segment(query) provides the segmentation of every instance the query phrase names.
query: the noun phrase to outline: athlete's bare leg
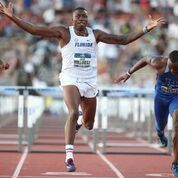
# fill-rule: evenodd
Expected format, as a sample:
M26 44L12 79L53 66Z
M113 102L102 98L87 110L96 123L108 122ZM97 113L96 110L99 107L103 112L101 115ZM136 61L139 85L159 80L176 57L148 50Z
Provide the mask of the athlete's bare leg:
M70 86L64 86L63 89L63 94L64 100L68 109L69 114L65 126L65 140L66 146L65 144L66 156L65 163L67 171L70 172L72 172L76 170L76 168L74 162L74 158L73 154L74 148L74 142L76 129L76 125L79 113L78 109L81 101L81 97L79 91L77 87L73 85L68 85Z
M78 117L78 111L79 105L81 101L81 97L79 91L76 86L71 85L69 86L64 86L63 88L63 92L64 100L68 109L69 114L65 126L65 141L66 145L72 145L74 144L76 125Z
M93 128L95 115L96 111L96 97L92 98L88 98L82 97L81 102L81 106L83 114L83 125L89 130L91 130Z
M76 169L74 162L73 149L74 151L74 141L75 137L77 120L79 115L79 104L81 104L81 106L83 114L83 122L85 127L90 130L93 128L94 118L96 110L96 97L92 98L89 98L81 97L79 91L77 87L73 85L69 85L71 86L67 86L63 87L63 94L64 100L67 106L69 114L68 118L65 125L65 139L66 147L65 145L66 155L66 161L65 159L66 167L67 171L70 172L77 170Z

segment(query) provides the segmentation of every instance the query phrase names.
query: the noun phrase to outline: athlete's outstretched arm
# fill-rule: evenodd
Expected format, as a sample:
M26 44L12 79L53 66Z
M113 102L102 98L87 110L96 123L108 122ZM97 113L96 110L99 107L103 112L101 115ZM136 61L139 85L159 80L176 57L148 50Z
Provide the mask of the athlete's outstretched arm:
M161 57L144 57L142 58L136 63L125 73L118 77L115 81L117 83L119 83L126 82L130 77L133 73L148 65L150 66L158 72L156 73L160 73L164 71L163 70L167 60L167 58Z
M60 26L61 27L51 27L39 26L32 24L28 22L26 22L21 19L14 14L13 11L12 3L9 3L6 8L6 6L0 2L0 13L1 13L5 15L9 18L18 26L27 32L33 35L43 36L44 37L48 37L61 38L63 30L65 30L64 27Z
M128 34L122 35L115 35L104 32L100 30L94 30L95 35L97 42L102 42L110 44L117 44L126 45L136 40L145 34L150 31L157 26L162 24L166 23L166 20L162 17L156 19L152 19L151 15L150 17L149 15L149 20L147 25L139 32L133 32Z

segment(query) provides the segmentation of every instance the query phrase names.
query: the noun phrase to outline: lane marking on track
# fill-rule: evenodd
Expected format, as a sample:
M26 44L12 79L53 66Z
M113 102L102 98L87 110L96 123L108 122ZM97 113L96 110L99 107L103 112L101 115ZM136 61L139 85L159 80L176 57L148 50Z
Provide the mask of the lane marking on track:
M162 177L167 178L165 177L170 178L170 176L173 176L173 174L165 173L153 173L151 174L146 174L146 176L153 177L160 177L158 178Z
M124 177L120 171L118 171L120 170L116 168L112 162L111 162L103 155L102 154L98 149L96 152L96 153L109 167L117 176L119 178L124 178ZM93 148L93 146L91 142L88 143L91 149ZM83 138L85 141L87 139L84 135Z
M48 175L44 175L42 176L20 176L17 178L35 178L33 177L38 178L49 178L49 176ZM112 177L94 177L88 176L90 177L86 176L83 178L114 178ZM72 176L66 177L66 175L65 178L79 178L78 176L76 177L77 176ZM13 178L10 176L4 176L6 177L0 176L0 178ZM57 177L57 178L61 178L60 177ZM50 178L52 178L51 175ZM55 177L53 178L56 178L56 175ZM62 178L64 178L65 177L61 177Z
M21 170L26 158L28 154L28 149L29 148L25 147L24 151L17 166L14 173L13 172L12 178L19 178L19 174Z
M42 173L42 175L49 175L53 176L58 175L69 175L72 176L70 175L74 176L72 175L77 176L89 176L93 175L85 172L45 172L47 173Z
M112 164L113 163L109 161L105 156L101 154L101 152L97 150L97 155L108 165L111 169L118 177L119 178L124 178L124 177L120 171Z

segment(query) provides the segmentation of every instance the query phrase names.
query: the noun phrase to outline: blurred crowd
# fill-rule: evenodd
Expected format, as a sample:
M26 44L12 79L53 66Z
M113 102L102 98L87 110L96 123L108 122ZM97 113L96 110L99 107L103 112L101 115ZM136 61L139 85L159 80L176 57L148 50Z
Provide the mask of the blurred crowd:
M72 22L72 10L76 7L81 6L86 8L89 13L89 26L115 34L126 34L133 31L141 30L148 20L148 15L151 14L153 18L155 17L162 16L166 18L168 23L160 27L155 29L138 40L126 46L120 45L110 45L102 43L98 43L98 84L101 86L108 86L115 85L113 81L120 74L128 70L131 65L132 65L143 56L166 55L171 51L178 48L178 0L14 0L13 3L15 14L24 20L33 24L50 26L57 25L64 25L69 26ZM0 17L0 58L10 63L10 69L6 72L0 74L0 85L36 86L54 86L58 85L58 76L61 69L61 62L60 47L55 39L48 39L30 35L18 27L6 17L1 14ZM151 69L147 68L133 75L134 76L125 84L131 86L150 87L154 82L155 78ZM3 3L8 3L8 0L0 0Z

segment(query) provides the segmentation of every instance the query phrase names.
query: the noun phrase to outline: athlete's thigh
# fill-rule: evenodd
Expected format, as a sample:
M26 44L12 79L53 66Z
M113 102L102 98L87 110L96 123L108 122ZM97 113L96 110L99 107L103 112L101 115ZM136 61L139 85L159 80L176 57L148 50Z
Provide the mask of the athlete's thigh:
M172 115L173 121L173 125L175 133L177 133L178 133L178 108L176 109L175 109L171 115ZM178 134L176 134L176 135L177 135Z
M64 100L66 104L69 111L77 111L80 103L81 98L80 95L78 88L74 85L66 85L68 86L63 86L63 94Z
M167 123L168 116L169 112L169 106L168 102L167 102L159 97L156 96L154 102L154 108L155 116L156 120L159 125L163 125Z
M178 96L174 98L171 102L169 106L169 111L173 119L174 125L177 130L178 128Z
M83 97L81 99L81 106L83 114L83 120L85 123L88 122L94 122L95 115L96 111L96 97L91 98L87 98Z
M178 110L178 96L177 96L170 102L169 109L170 114L171 114L176 110Z

